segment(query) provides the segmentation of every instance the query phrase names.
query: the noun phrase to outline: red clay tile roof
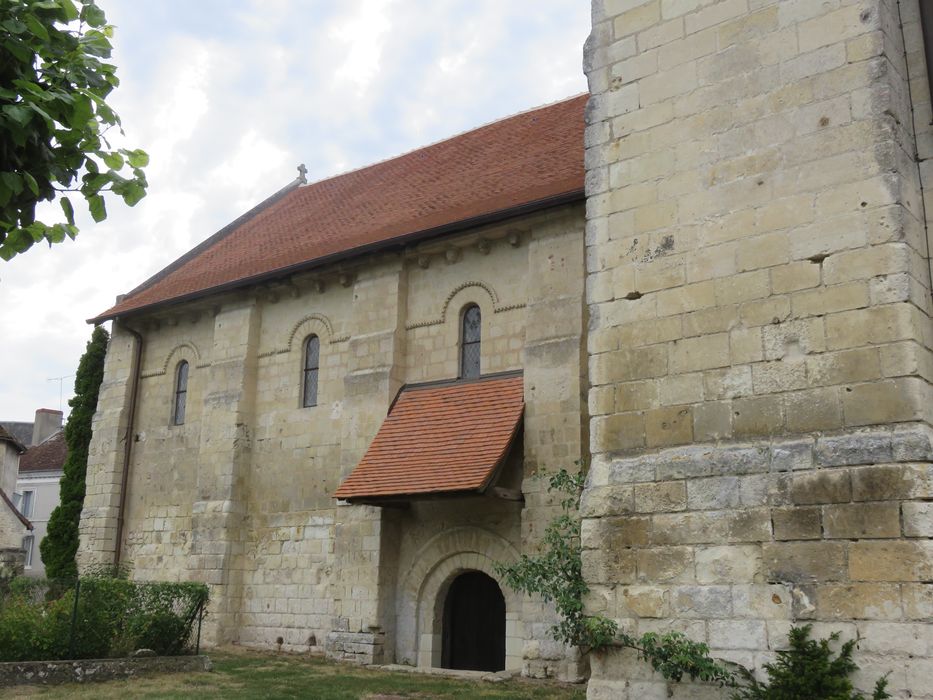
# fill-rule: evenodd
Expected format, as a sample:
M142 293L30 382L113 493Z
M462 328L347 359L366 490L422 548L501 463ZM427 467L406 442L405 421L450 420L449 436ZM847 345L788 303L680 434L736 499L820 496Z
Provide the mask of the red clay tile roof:
M508 451L520 424L524 405L522 376L514 374L466 382L406 388L401 392L361 462L335 493L335 497L352 501L434 493L482 491L489 483Z
M516 115L386 161L306 186L287 187L131 292L115 306L90 321L97 322L166 302L178 301L361 253L379 244L396 243L436 233L456 224L474 223L524 207L582 197L584 183L583 144L585 94Z
M26 451L26 447L11 433L6 430L1 424L0 427L0 442L4 441L10 443L21 455Z
M18 510L2 488L0 488L0 499L13 513L17 518L28 530L32 531L34 528L33 524Z
M67 447L64 437L64 433L60 430L38 445L31 447L21 456L19 464L19 473L29 472L61 470L67 455Z

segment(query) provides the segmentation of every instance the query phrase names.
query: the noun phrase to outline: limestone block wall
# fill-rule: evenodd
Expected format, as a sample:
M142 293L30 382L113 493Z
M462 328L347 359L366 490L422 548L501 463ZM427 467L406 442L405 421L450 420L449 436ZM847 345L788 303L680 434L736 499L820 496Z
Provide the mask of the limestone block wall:
M527 504L488 498L418 505L405 512L336 503L330 495L363 455L402 385L457 377L460 313L467 303L479 303L483 313L482 373L523 369L526 377L527 422L509 486L538 469L572 466L581 456L584 400L583 213L579 204L395 253L372 256L353 265L295 276L290 280L168 308L114 325L89 465L89 489L82 524L81 564L112 560L135 355L127 324L143 336L138 404L133 425L122 556L138 579L207 580L214 594L205 643L228 641L269 648L281 637L285 648L326 650L330 655L358 661L434 662L431 638L439 618L430 617L457 571L474 566L493 575L492 562L531 549L554 508L536 480L526 478ZM565 651L547 641L553 611L508 592L508 665L541 675L566 675ZM317 406L301 406L301 374L305 339L313 333L320 338L320 374ZM175 369L185 359L190 367L185 424L171 424ZM409 605L421 606L427 589L435 599L423 607L424 619L407 615Z
M818 631L858 635L863 686L887 670L897 697L930 697L931 648L929 491L930 479L930 276L912 108L930 102L916 69L923 56L917 45L916 1L596 0L584 60L591 91L587 131L587 274L590 440L593 459L584 506L584 564L592 589L591 609L612 616L633 631L681 629L723 657L760 667L786 639L787 626L796 621L815 621ZM651 697L668 691L634 659L613 651L596 659L589 697ZM688 688L684 697L703 697L704 689Z

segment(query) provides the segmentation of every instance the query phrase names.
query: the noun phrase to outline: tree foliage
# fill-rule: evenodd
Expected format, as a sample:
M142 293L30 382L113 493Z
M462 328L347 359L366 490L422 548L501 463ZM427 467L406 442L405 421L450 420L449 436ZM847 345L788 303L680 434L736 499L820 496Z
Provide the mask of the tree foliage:
M524 555L513 565L498 563L496 569L511 588L530 594L540 595L546 602L554 602L560 620L550 631L557 641L589 651L616 645L633 649L666 679L677 682L688 675L691 679L733 685L733 674L710 657L706 644L692 641L681 633L673 632L662 635L647 632L639 638L620 631L616 622L603 616L585 614L584 597L589 590L582 573L581 522L578 513L579 500L584 486L585 477L583 473L572 474L563 469L549 476L549 490L563 493L560 503L561 513L545 529L540 553L534 556Z
M75 378L75 395L68 401L71 409L64 431L65 440L68 450L60 486L60 504L51 512L46 536L40 543L41 556L48 578L72 578L77 576L75 557L77 551L79 522L84 500L88 450L92 434L92 419L96 408L100 386L103 378L104 362L109 336L104 327L98 326L94 330L79 364Z
M839 633L833 633L828 639L814 640L809 638L811 625L792 628L789 635L789 649L777 651L777 661L763 666L769 681L762 684L748 669L738 669L746 685L732 696L733 700L808 700L812 698L820 698L826 700L864 700L865 696L855 691L850 677L858 668L852 658L855 643L852 639L842 645L838 654L833 654L830 643L838 641ZM876 682L871 700L882 700L892 697L886 692L887 682L885 677Z
M107 216L103 193L110 190L132 206L145 196L147 182L142 168L148 163L148 155L139 149L112 148L105 135L110 128L120 128L120 119L104 100L118 84L115 66L105 60L111 57L113 27L107 24L105 14L93 0L0 0L0 258L7 260L45 239L50 245L76 235L73 204L64 192L76 192L83 197L94 220L100 222ZM36 206L59 196L64 221L49 224L36 220Z

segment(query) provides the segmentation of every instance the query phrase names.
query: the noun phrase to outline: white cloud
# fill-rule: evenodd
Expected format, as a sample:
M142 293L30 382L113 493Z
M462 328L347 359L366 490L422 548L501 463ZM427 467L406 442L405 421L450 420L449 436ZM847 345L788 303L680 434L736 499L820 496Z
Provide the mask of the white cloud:
M109 200L109 220L95 225L82 213L78 240L50 248L38 246L9 263L0 263L0 335L4 340L5 371L0 378L0 419L30 419L36 408L58 406L58 386L46 378L73 374L91 330L83 321L112 305L115 295L129 290L295 177L295 165L305 161L314 180L391 156L506 115L583 91L582 44L589 30L589 3L563 0L349 0L337 4L315 0L230 0L222 2L107 0L108 17L117 25L115 58L122 83L109 100L122 118L127 137L114 140L150 151L149 195L133 209Z
M344 52L345 57L333 73L336 81L347 81L355 85L357 95L361 95L380 71L380 61L386 37L392 26L388 13L393 0L359 0L357 6L345 16L340 18L331 26L329 34L344 46L337 47Z

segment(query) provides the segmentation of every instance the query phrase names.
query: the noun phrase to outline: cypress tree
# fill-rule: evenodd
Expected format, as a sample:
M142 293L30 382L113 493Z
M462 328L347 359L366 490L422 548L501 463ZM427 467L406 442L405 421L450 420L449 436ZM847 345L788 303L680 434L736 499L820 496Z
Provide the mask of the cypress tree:
M48 578L73 578L77 576L76 556L79 534L79 522L85 496L88 453L92 432L92 419L97 406L98 396L103 377L105 355L110 335L102 326L96 326L79 363L75 378L74 396L68 401L71 411L64 429L64 434L67 450L60 487L60 503L51 513L45 538L40 543L41 556Z

